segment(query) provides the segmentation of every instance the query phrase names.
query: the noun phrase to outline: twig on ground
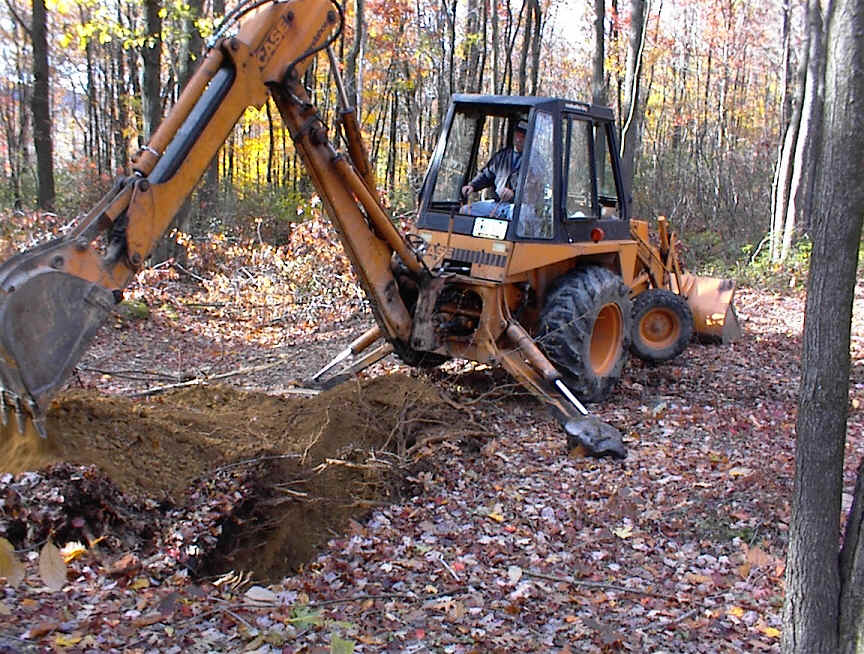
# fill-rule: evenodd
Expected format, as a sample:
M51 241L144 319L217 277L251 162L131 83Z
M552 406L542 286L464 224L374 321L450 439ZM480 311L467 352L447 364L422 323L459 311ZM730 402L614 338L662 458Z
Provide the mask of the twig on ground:
M385 469L392 468L392 465L386 462L380 461L373 461L369 463L356 463L340 459L326 458L325 457L324 462L329 465L337 465L352 469L364 470Z
M226 608L227 609L223 609L223 613L227 614L237 621L243 624L247 629L252 630L254 629L253 625L249 622L238 615L232 611Z
M5 632L0 632L0 640L6 639L13 640L18 642L30 644L35 647L38 643L35 641L22 638L9 634Z
M173 267L185 274L186 274L202 283L206 283L210 281L197 275L176 262L174 262Z
M427 446L440 442L449 441L458 441L467 438L477 437L489 439L494 438L494 434L484 430L478 431L469 431L454 433L432 435L419 440L413 445L407 449L405 455L409 458L413 456L420 450Z
M530 577L538 578L561 583L565 583L573 585L634 594L655 597L677 602L679 601L675 596L637 588L630 588L613 584L583 580L579 580L571 577L561 577L523 570L523 574Z
M128 394L129 397L146 397L175 389L201 385L237 376L255 372L260 372L284 364L286 360L292 358L280 354L278 361L260 365L241 368L227 372L198 378L174 384L170 384Z
M174 374L166 372L130 369L126 370L108 370L78 365L77 370L137 381L142 381L158 379L166 381L175 381L180 382L189 380L189 375Z
M281 455L269 455L247 459L229 464L210 470L207 474L211 475L248 464L253 464L269 460L292 459L300 458L298 454L283 454Z
M699 613L704 607L701 603L700 605L684 613L673 620L656 625L646 630L648 632L655 633L676 625L681 623ZM702 598L701 602L721 596L726 592L721 592Z

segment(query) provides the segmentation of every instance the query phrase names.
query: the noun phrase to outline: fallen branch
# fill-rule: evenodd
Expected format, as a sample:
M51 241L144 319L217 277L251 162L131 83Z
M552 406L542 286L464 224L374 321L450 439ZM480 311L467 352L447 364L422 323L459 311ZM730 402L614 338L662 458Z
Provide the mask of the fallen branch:
M272 460L288 459L291 458L296 459L300 456L296 454L283 454L281 455L269 455L247 459L228 464L211 470L206 474L211 475L245 465L250 464L254 464L265 461Z
M392 465L385 462L373 461L369 463L356 463L340 459L325 458L324 463L328 465L334 465L341 466L352 469L363 470L388 469L392 467Z
M283 364L287 360L292 358L280 354L280 360L266 364L241 368L223 373L201 377L186 381L152 388L141 391L130 393L128 397L146 397L172 390L206 384L236 376L267 370Z
M466 431L455 433L440 434L428 436L419 440L413 445L407 449L405 454L409 458L413 457L417 452L425 447L439 442L450 441L457 441L469 438L479 438L490 439L495 437L494 433L484 430Z
M22 643L32 644L35 645L37 641L25 639L9 634L5 632L0 632L0 641L5 639L12 640Z
M686 612L674 619L655 626L646 630L653 633L667 629L681 623L699 613L704 607L702 604ZM702 598L702 602L722 596L726 594L725 592L720 592Z
M174 261L173 267L183 273L193 278L202 283L208 283L210 280L205 279L194 273L178 263Z
M560 577L523 570L523 575L531 577L538 578L561 583L566 583L572 585L641 595L655 597L677 602L680 601L675 596L637 588L631 588L603 582L596 582L584 580L579 580L572 577Z
M108 370L79 365L77 368L80 371L88 372L120 378L139 381L159 379L168 381L172 380L181 381L187 381L190 375L179 374L175 374L164 372L131 369L127 370Z

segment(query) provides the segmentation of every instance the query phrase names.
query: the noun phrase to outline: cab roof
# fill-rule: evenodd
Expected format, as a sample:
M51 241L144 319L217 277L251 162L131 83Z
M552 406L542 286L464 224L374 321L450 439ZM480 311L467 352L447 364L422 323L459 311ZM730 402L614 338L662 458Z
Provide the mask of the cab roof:
M593 119L610 122L614 121L614 115L610 107L561 98L537 96L490 95L472 94L454 94L452 98L452 104L459 109L463 110L466 105L473 106L479 111L487 113L505 113L511 111L527 111L533 108L541 109L552 112L561 112L565 111L584 115Z

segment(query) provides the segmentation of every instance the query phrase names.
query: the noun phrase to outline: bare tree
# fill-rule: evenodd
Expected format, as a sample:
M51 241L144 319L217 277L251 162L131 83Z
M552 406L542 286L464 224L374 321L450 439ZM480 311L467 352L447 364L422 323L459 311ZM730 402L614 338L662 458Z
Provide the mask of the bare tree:
M180 55L180 69L178 83L179 90L183 88L195 72L204 44L197 23L203 13L203 0L190 0L188 4L188 13L183 22L183 31L185 35L182 51ZM171 232L175 229L185 233L191 231L192 223L192 201L190 197L183 204L172 221L172 227L153 251L152 258L157 262L167 260L172 257L181 261L185 259L185 249L171 237Z
M145 140L153 134L161 119L161 69L162 31L161 4L160 0L144 0L144 15L146 26L146 41L142 50L143 68L143 110L144 136Z
M594 31L595 39L594 43L592 89L592 100L594 104L603 105L607 104L607 88L605 76L605 0L594 0Z
M621 165L625 188L631 188L635 170L636 154L640 147L642 107L640 100L640 87L642 70L642 57L646 32L645 10L647 0L631 0L630 4L631 18L625 84L625 94L620 119L622 123L621 138Z
M33 46L33 93L31 102L33 118L33 132L37 163L38 191L38 206L43 209L53 211L55 199L52 128L50 98L50 79L48 55L47 26L47 14L44 0L32 0L32 21L31 34Z
M357 109L358 118L360 114L360 103L358 62L360 62L365 38L365 24L364 20L365 0L355 0L355 17L353 42L345 61L345 84L348 97Z
M864 5L856 0L837 0L825 7L827 55L824 121L817 144L817 172L812 231L813 245L806 307L797 434L795 486L786 573L783 650L786 654L854 653L864 649L864 467L860 471L842 548L838 547L850 364L850 329L864 202L864 114L860 112L864 97Z

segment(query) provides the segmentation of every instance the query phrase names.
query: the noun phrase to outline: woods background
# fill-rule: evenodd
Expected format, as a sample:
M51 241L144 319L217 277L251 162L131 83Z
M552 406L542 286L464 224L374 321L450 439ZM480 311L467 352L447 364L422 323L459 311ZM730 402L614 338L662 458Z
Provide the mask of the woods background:
M805 155L818 91L807 85L808 67L820 65L819 13L803 4L757 3L750 0L698 0L679 4L655 0L577 2L556 0L413 0L356 0L345 5L345 29L337 47L386 199L396 215L410 213L451 92L560 96L612 105L621 125L624 167L633 173L634 216L667 215L690 244L692 262L709 269L749 262L755 254L777 261L787 257L802 228L811 182ZM38 206L69 218L92 207L175 100L226 10L224 0L177 2L154 0L69 1L9 0L0 8L3 72L0 93L0 204L25 212ZM178 220L182 231L197 235L213 231L251 234L278 243L295 222L313 214L315 201L287 134L269 105L247 111ZM335 116L335 87L325 58L320 58L307 74L306 84L329 124Z

